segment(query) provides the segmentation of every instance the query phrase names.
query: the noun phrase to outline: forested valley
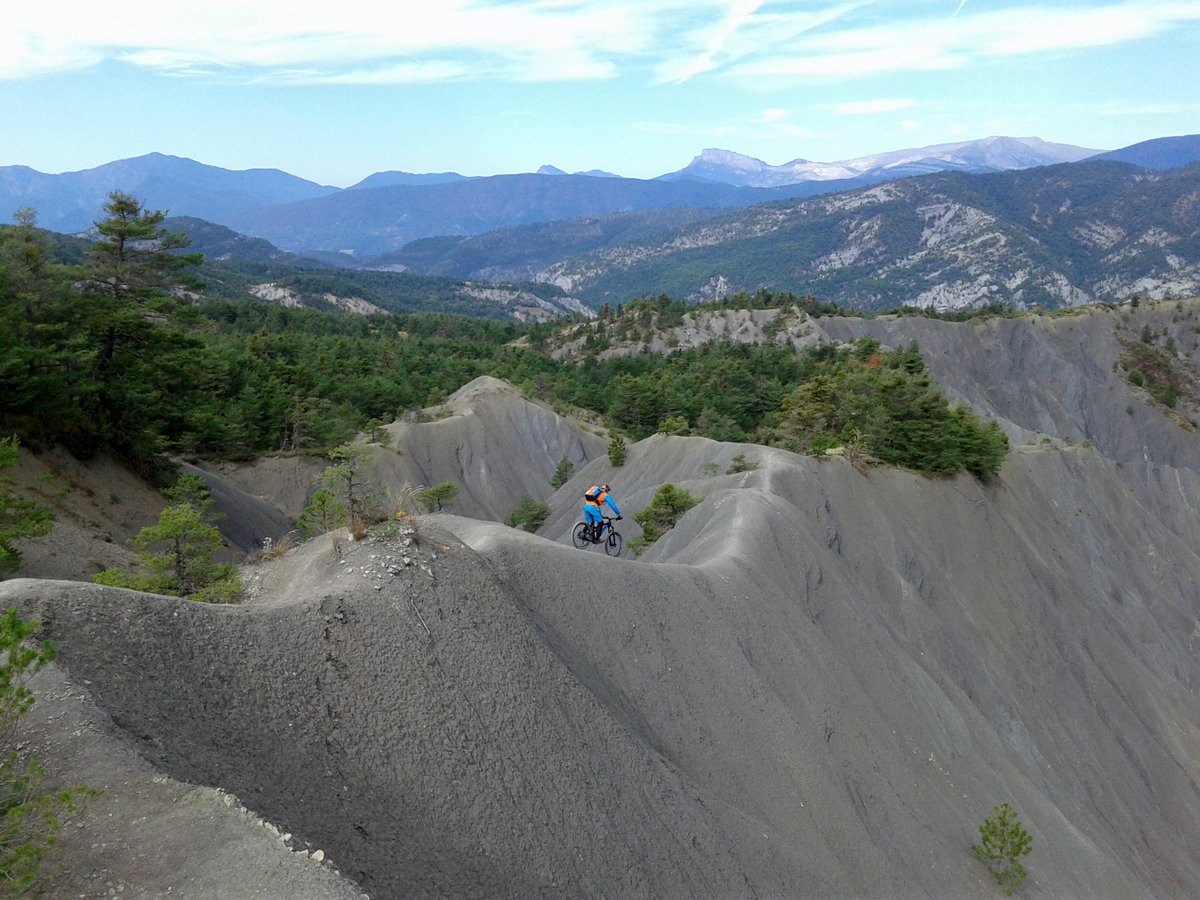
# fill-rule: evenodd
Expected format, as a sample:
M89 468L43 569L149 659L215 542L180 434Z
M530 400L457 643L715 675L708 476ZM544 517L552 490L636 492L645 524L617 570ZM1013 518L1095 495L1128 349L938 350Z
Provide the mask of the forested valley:
M789 346L717 342L665 354L646 350L605 353L626 340L679 321L691 307L663 296L602 309L595 323L576 319L533 325L433 314L364 317L212 297L190 275L201 260L186 251L186 239L162 228L163 214L146 210L130 194L113 193L87 258L67 258L28 209L0 233L0 429L33 447L61 444L82 459L108 449L148 472L168 457L246 458L267 452L321 452L375 426L428 408L480 374L502 378L541 400L598 414L609 427L636 440L658 431L773 444L806 453L849 444L868 457L938 475L966 469L982 478L999 471L1008 445L995 423L983 424L968 409L950 406L928 377L917 346L888 351L869 340L848 348L827 344L798 353ZM793 295L762 292L725 301L722 306L793 306L809 315L843 315L836 307ZM548 351L587 328L583 351L572 359L558 359Z

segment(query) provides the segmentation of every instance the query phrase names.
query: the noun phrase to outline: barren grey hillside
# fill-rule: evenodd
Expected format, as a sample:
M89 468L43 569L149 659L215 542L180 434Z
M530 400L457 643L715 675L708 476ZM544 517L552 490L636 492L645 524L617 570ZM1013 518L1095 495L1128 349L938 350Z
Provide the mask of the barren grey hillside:
M771 310L686 319L674 342L724 336L801 343L871 334L896 347L916 339L946 392L999 420L1015 447L996 480L937 479L751 445L658 435L632 445L622 468L609 463L604 438L494 380L467 384L432 421L397 423L373 452L388 486L458 480L461 504L373 540L320 537L243 573L255 596L238 607L217 607L85 584L89 546L71 557L28 554L27 577L0 584L0 602L36 616L61 653L58 671L87 722L155 767L119 778L56 850L65 895L100 896L104 878L136 896L329 896L361 890L374 897L995 897L999 888L969 850L990 808L1011 802L1034 840L1023 897L1192 896L1200 885L1200 697L1200 588L1200 446L1186 395L1171 417L1119 367L1124 341L1148 337L1195 384L1197 303L955 324L917 319L806 319ZM153 825L160 845L173 830L169 803L144 800L156 769L179 796L192 784L219 788L327 862L284 852L264 825L252 836L235 803L211 823L245 851L223 884L210 867L202 884L151 865L120 823L129 808ZM641 558L613 558L569 544L584 486L611 480L632 538L632 517L668 481L705 498ZM232 519L243 510L294 516L313 478L300 458L279 458L209 473ZM522 493L547 501L552 513L537 535L498 523ZM217 853L215 838L182 832L175 852ZM577 462L575 477L554 493L547 481L563 455ZM55 773L65 771L44 717L38 743ZM102 517L106 507L80 491L78 516ZM737 454L758 467L730 474Z

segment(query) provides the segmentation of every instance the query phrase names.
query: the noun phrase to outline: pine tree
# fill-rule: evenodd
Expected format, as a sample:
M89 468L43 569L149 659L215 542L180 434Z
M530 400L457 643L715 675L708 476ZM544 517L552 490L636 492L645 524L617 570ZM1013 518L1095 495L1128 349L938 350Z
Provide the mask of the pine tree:
M627 448L624 438L619 434L615 434L611 439L608 448L608 456L611 463L614 467L619 467L623 466L626 460Z
M217 563L213 557L222 547L222 539L216 527L203 521L200 513L186 503L166 506L155 525L144 527L132 541L137 553L135 561L137 572L110 568L93 577L97 583L154 593L185 597L206 602L234 602L241 598L241 583L233 565Z
M1032 838L1022 827L1012 807L1007 802L995 806L980 828L980 843L972 846L972 851L988 868L1009 897L1021 885L1027 876L1027 872L1019 861L1020 857L1031 851Z
M190 282L183 270L200 263L199 254L179 254L189 239L160 228L166 213L145 211L135 197L115 190L104 207L106 218L95 223L100 238L93 246L82 276L83 301L77 304L78 323L88 355L90 383L82 393L104 441L110 441L131 456L142 459L161 453L160 437L166 423L184 416L195 388L190 371L197 342L177 327L193 315L192 308L171 294Z
M16 227L0 228L0 420L5 431L11 431L28 440L51 443L62 440L65 432L88 429L80 423L72 405L77 396L71 373L80 367L77 348L73 346L68 298L78 296L70 289L65 267L53 263L47 234L36 227L36 215L26 208L15 213Z
M458 486L452 482L445 482L427 489L416 495L418 501L429 506L435 506L438 511L442 510L444 504L452 502L458 494Z
M563 456L558 463L554 473L550 482L551 487L556 490L566 484L572 476L574 472L574 466L569 459Z
M346 443L333 448L327 455L334 462L321 474L321 481L344 506L347 520L356 537L360 536L374 517L383 499L383 489L368 472L371 462L371 453L364 445Z
M297 520L297 526L304 535L310 537L328 532L347 523L347 508L328 488L321 488L314 492Z
M205 602L235 602L241 599L242 586L235 566L216 562L215 556L224 545L220 533L210 521L213 503L208 488L198 476L184 475L163 493L169 502L154 525L143 527L131 542L136 551L135 571L110 568L94 576L95 582L107 585L188 598Z

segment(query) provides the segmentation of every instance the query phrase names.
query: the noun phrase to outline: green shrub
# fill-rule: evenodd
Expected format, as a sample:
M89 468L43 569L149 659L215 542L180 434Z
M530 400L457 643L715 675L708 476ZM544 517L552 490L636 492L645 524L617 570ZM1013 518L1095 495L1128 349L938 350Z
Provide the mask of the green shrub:
M548 517L550 510L548 504L535 501L527 495L523 495L517 507L510 515L507 523L514 527L520 527L529 532L536 532Z
M1123 352L1117 363L1127 372L1127 381L1136 387L1144 388L1156 402L1167 408L1174 408L1181 394L1191 397L1192 393L1188 388L1187 377L1171 353L1144 343L1126 341L1122 343Z
M660 538L675 525L685 512L704 500L673 484L667 483L658 489L650 505L635 515L634 519L642 526L643 532L642 536L628 543L634 553L639 553Z
M758 463L747 461L744 454L737 454L732 459L729 466L726 471L726 474L736 474L749 471L755 471L758 467Z
M1020 857L1031 852L1032 838L1021 826L1016 814L1008 803L1001 803L994 808L980 827L980 842L971 848L973 852L987 867L1008 896L1023 883L1028 873L1019 861Z
M456 498L458 491L458 486L452 482L445 482L427 489L417 494L415 499L429 507L435 507L439 511L443 510L443 505L451 502Z

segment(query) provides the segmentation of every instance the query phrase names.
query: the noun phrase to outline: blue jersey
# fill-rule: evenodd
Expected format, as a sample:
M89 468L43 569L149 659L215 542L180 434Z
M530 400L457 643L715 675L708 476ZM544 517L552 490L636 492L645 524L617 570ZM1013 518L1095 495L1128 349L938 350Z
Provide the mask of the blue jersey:
M620 517L621 513L612 498L610 493L602 490L598 486L594 486L585 493L585 516L589 521L598 520L601 516L601 504L607 505L616 517Z

